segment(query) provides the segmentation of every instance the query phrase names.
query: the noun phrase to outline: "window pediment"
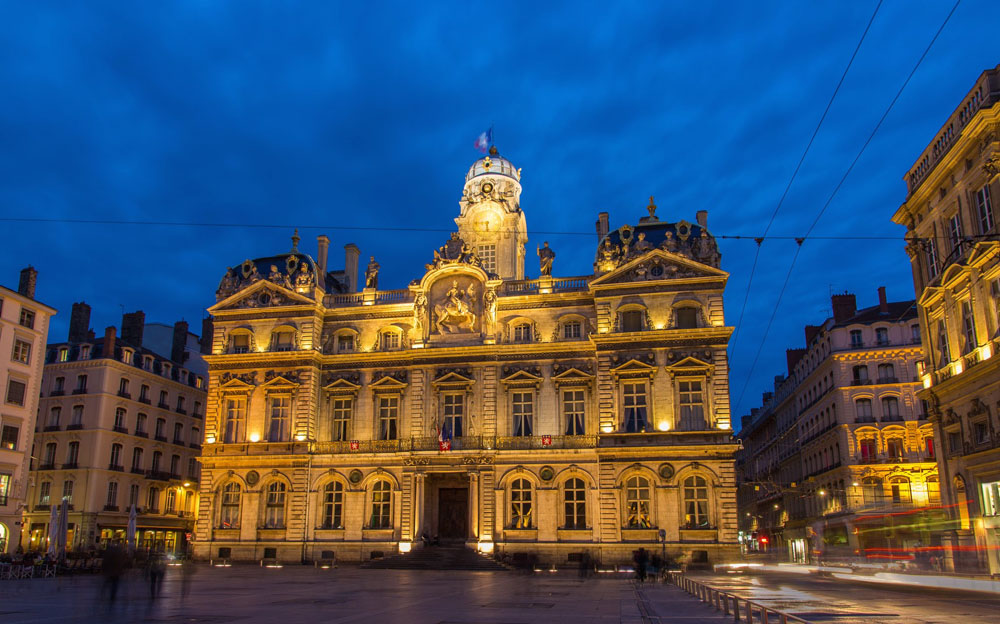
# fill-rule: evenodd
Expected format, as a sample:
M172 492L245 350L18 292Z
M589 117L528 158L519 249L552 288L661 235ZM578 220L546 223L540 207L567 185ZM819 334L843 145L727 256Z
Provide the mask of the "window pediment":
M631 358L619 366L612 368L610 372L616 377L643 377L652 378L656 372L656 366L651 362L646 362L635 358Z
M556 386L569 385L581 385L588 384L593 380L594 376L587 372L575 367L571 367L553 376L552 379Z
M540 371L537 367L525 368L507 368L505 367L503 371L505 376L500 379L500 382L506 386L532 386L537 388L544 378L541 375Z
M468 372L447 371L431 383L432 387L436 389L459 388L468 388L476 382Z
M346 378L337 378L326 384L322 389L328 393L345 394L355 394L360 390L361 386Z
M383 373L383 375L368 386L375 392L390 392L401 393L407 388L408 384L405 380L406 376L406 372L398 372L394 373Z
M249 383L243 379L234 377L220 384L219 389L224 393L248 393L254 389L255 385Z
M692 356L688 356L675 363L666 365L667 371L676 376L686 375L697 376L710 376L714 368L713 364L704 361Z

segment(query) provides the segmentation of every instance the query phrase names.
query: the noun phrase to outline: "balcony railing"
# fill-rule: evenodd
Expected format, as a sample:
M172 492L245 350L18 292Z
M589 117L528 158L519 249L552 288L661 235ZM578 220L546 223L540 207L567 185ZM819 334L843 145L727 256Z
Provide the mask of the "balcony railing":
M65 470L73 469L77 469L78 467L78 463L76 462L67 462L62 465L62 469L67 469Z
M169 405L165 402L159 402L157 406L157 407L161 409L169 410Z
M453 438L450 442L452 451L470 450L495 450L596 448L599 436L593 435L580 435L578 436L465 436ZM421 437L396 440L369 440L322 442L313 443L313 453L364 453L426 451L440 451L440 443L436 437Z
M64 396L65 392L64 390L55 390L51 391L49 396L51 397L55 397Z
M112 463L110 464L109 465L108 470L119 472L124 472L124 467L121 465L117 465L113 463Z
M140 396L138 400L138 402L143 403L149 405L151 405L151 401L148 397L144 397Z
M167 442L167 440L166 436L162 435L155 435L154 438L157 441L163 442Z
M87 392L87 388L85 387L81 387L83 388L75 388L72 392L73 395L77 395L86 394Z
M113 431L120 433L126 434L129 432L127 428L123 426L119 426L117 425L113 427Z
M894 377L879 377L877 384L894 384L899 383L899 378L892 376Z
M146 478L155 480L159 480L168 481L175 477L170 473L165 471L155 470L150 470L145 473Z
M149 435L148 432L144 431L140 431L136 430L134 434L135 436L148 439Z
M78 423L79 424L71 424L67 425L66 430L69 431L77 430L81 430L83 429L83 425Z
M116 505L105 505L103 509L104 511L111 512L118 512L120 508Z
M179 407L175 408L176 413L183 415L187 415L187 410L183 408Z
M44 427L44 431L46 432L59 431L61 429L59 425L49 425Z
M45 462L47 463L42 463L38 465L37 470L54 470L56 467L54 463L55 462Z
M129 392L120 390L117 394L120 397L128 399L131 399L131 395Z

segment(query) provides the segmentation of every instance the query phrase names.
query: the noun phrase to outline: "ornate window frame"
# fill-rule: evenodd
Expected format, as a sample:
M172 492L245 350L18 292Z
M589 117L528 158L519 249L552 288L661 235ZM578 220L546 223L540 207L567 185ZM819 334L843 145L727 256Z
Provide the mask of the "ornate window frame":
M506 423L509 428L509 435L513 437L530 437L536 435L539 397L539 389L543 378L539 371L526 369L510 369L505 377L501 378L500 382L504 388L504 395ZM530 431L526 436L523 430L520 434L516 433L514 418L514 393L531 393L531 412Z
M431 382L431 386L434 392L434 428L443 427L445 420L445 405L444 396L462 396L462 431L451 431L454 437L470 436L478 424L474 422L471 409L474 396L473 388L475 380L471 373L450 370L444 372Z
M373 439L377 441L398 440L402 437L404 416L404 396L409 384L399 380L391 372L386 374L368 385L372 393L372 423ZM395 434L390 436L391 431L386 432L387 437L383 437L381 427L381 401L385 398L396 398Z
M655 426L653 403L653 381L658 370L649 356L644 362L636 357L632 357L621 365L611 369L611 373L616 385L616 397L617 408L616 427L615 431L626 433L640 433L653 431ZM625 384L641 383L645 384L645 421L639 431L629 432L629 427L626 421L626 403Z

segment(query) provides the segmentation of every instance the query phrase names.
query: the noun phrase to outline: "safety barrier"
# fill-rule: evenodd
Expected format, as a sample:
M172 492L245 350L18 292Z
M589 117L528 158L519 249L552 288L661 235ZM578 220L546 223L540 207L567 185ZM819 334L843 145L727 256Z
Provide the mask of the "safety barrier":
M807 620L788 614L741 597L735 594L717 589L689 578L678 572L671 572L670 577L671 582L682 590L728 615L732 614L734 623L744 622L751 624L758 622L762 624L786 624L790 622L795 622L803 624L811 624Z

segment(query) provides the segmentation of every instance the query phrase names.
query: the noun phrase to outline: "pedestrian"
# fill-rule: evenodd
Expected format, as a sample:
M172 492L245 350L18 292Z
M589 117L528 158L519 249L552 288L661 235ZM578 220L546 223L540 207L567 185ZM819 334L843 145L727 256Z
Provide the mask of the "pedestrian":
M190 556L188 556L183 559L181 568L182 576L182 597L186 597L189 593L191 582L196 571L195 566Z
M165 571L165 562L162 553L156 552L151 552L148 557L146 570L148 579L150 584L150 598L154 599L159 595Z
M126 565L126 557L124 552L119 546L111 544L107 547L103 555L102 566L102 572L104 576L104 583L102 587L102 595L107 594L109 602L113 603L116 599L121 577L124 574Z
M635 572L636 578L640 583L645 581L646 577L646 569L649 559L648 554L644 548L639 548L634 554Z

